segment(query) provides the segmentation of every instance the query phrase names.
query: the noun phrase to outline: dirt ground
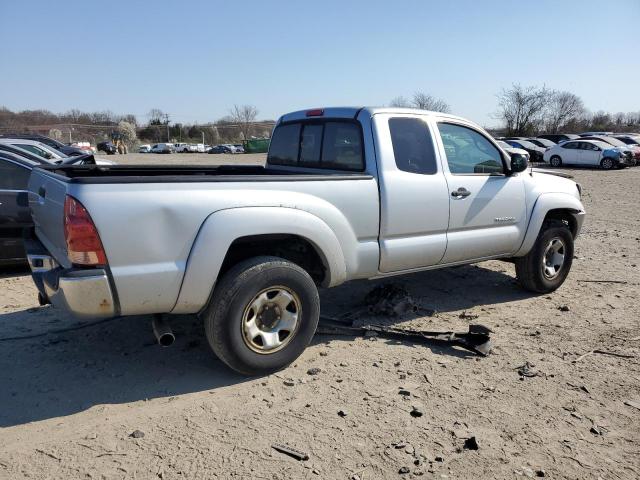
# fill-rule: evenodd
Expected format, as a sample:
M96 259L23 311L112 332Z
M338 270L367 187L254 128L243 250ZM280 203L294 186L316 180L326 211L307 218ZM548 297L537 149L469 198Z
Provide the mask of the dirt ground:
M513 266L499 261L396 278L424 308L437 311L433 316L408 315L399 319L362 317L360 321L464 331L469 323L482 323L493 330L494 352L484 359L457 349L365 338L319 335L294 365L269 377L245 379L229 371L208 349L201 322L191 315L173 319L177 342L168 350L155 345L148 317L123 318L63 333L55 331L80 324L52 307L37 307L35 289L24 270L1 272L0 288L0 479L183 479L242 478L273 479L486 478L627 479L640 478L640 267L640 168L619 171L571 170L583 187L588 217L577 243L572 272L563 287L551 295L534 296L515 284ZM379 282L355 282L322 293L323 314L335 316L358 308L365 294ZM275 443L284 443L309 454L307 461L297 461L270 448ZM223 156L193 155L203 163ZM517 372L527 361L531 366L526 377ZM473 436L479 449L465 448ZM7 337L40 335L35 338L12 340ZM593 349L623 356L598 353L582 356ZM414 406L423 416L411 415Z

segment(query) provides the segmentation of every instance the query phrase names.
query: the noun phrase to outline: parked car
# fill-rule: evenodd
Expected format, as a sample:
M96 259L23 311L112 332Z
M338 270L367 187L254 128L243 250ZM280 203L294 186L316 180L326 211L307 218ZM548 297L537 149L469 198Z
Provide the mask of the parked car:
M227 145L218 145L211 147L206 153L213 154L232 153L236 153Z
M640 163L640 146L630 145L624 142L619 139L609 136L597 136L581 137L582 139L589 140L594 140L603 142L608 144L619 149L627 155L633 159L634 164Z
M541 147L545 149L550 148L556 145L556 143L548 139L544 138L538 138L532 137L534 138L527 138L526 140L531 143L532 143L537 146Z
M106 142L101 142L97 144L97 149L100 153L100 151L104 152L109 155L113 155L117 153L117 147L110 141L104 141Z
M588 137L602 135L606 136L614 134L612 133L614 132L598 131L594 131L592 132L584 132L577 135L580 137Z
M507 143L513 147L525 150L530 154L531 161L536 162L542 162L544 153L546 148L538 146L526 140L506 140Z
M619 135L617 134L613 136L613 137L618 139L628 145L640 145L640 135L636 136L632 135L623 135L625 134Z
M151 153L156 153L169 154L174 152L174 148L173 144L165 143L159 143L151 146L150 154Z
M115 162L100 159L96 160L92 154L86 154L67 157L65 156L54 158L48 155L43 155L39 154L37 149L26 149L27 145L21 144L12 144L13 140L9 139L0 139L0 153L10 153L26 160L44 165L55 164L80 165L84 164L115 165Z
M524 156L527 160L528 162L530 159L530 155L526 150L519 148L514 147L509 144L503 140L497 140L496 143L504 150L511 155L514 154L519 154Z
M85 155L87 152L80 148L65 144L49 137L43 135L33 134L12 134L1 134L0 137L9 138L16 138L27 139L41 142L59 151L67 156Z
M68 157L62 153L40 142L26 139L0 138L0 143L9 144L22 149L49 160L60 160Z
M575 134L541 134L543 135L538 135L537 138L541 138L550 140L556 143L557 144L563 141L565 141L579 138L579 136Z
M0 151L0 266L26 263L26 256L23 239L23 230L33 226L28 199L28 182L31 170L38 163L5 151Z
M26 246L35 282L45 299L84 318L153 314L159 342L170 328L163 314L200 314L209 344L222 361L244 375L264 374L287 366L303 352L315 333L320 313L319 287L333 287L354 279L378 278L499 258L515 263L516 276L524 289L539 293L552 292L565 282L573 261L574 243L586 215L577 183L541 170L526 172L527 160L519 154L507 155L481 127L463 118L441 113L392 108L329 108L288 113L276 123L265 166L186 166L85 168L34 168L29 184L34 222L40 226Z
M239 144L234 144L233 146L235 149L235 153L245 153L245 151L243 145Z
M140 145L138 149L138 153L150 153L151 149L151 145L147 144L142 144L144 145Z
M581 140L577 140L567 141L559 144L546 151L544 155L544 161L555 167L559 167L563 165L572 165L599 166L606 170L616 167L632 166L632 160L621 151L615 147L600 141L579 139Z

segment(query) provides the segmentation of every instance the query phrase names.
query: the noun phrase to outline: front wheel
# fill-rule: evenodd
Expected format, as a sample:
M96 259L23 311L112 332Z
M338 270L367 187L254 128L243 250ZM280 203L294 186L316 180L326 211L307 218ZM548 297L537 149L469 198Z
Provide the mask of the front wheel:
M613 168L614 164L613 160L612 159L608 157L604 157L601 161L600 164L601 168L605 170L609 170Z
M557 156L552 156L550 159L550 165L557 168L562 166L562 161L561 157Z
M521 286L527 290L538 293L548 293L554 291L562 285L566 279L571 268L574 251L574 244L573 235L566 224L558 220L552 220L544 224L532 249L527 255L516 259L515 264L517 278Z
M248 376L265 374L282 369L294 361L309 344L316 330L319 319L320 309L319 295L315 284L307 272L297 265L281 258L262 256L246 260L236 265L225 274L216 287L210 302L203 315L207 339L215 354L233 370Z

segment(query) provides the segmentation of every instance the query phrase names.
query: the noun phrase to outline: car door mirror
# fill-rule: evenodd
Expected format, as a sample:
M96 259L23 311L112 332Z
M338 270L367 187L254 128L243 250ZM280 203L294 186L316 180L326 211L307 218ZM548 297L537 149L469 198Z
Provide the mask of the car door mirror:
M527 157L521 154L517 153L513 153L510 157L510 169L512 173L516 173L524 171L528 166L528 162Z

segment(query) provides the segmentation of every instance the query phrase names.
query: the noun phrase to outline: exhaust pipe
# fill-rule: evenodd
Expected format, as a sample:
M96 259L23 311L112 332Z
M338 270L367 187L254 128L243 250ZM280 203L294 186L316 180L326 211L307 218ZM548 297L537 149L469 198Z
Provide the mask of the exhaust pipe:
M159 345L163 347L168 347L172 345L175 341L175 337L169 324L165 316L160 314L153 315L152 326L153 332Z

